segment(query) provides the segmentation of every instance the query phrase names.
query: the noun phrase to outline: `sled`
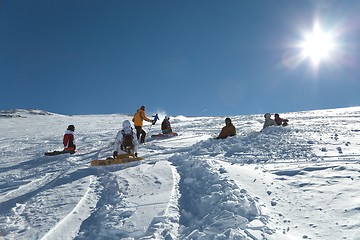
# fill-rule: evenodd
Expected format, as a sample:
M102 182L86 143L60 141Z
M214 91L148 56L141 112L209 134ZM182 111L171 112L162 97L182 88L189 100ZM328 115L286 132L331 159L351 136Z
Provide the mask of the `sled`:
M173 132L165 134L159 134L151 135L151 138L159 139L170 138L176 136L178 136L178 134Z
M117 155L117 158L110 157L106 159L100 160L92 160L91 162L91 166L102 166L116 164L120 164L135 161L143 160L145 159L141 157L137 157L133 154L121 154Z
M66 153L73 154L75 153L75 151L65 150L61 151L45 152L44 155L47 156L54 156L62 154L68 154Z

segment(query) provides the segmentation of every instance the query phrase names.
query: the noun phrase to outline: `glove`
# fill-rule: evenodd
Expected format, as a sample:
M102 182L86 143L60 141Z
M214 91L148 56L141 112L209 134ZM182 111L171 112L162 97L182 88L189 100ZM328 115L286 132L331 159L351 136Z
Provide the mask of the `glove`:
M119 152L115 151L113 153L113 158L117 158L118 153Z
M137 157L137 153L133 154L136 156L134 157Z

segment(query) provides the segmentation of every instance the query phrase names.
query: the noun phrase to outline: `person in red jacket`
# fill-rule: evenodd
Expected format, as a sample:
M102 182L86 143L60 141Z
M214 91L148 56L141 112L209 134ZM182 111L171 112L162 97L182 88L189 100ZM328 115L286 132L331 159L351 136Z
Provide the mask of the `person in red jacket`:
M75 151L76 148L75 141L74 133L75 129L74 125L69 125L66 131L65 132L63 139L64 149L64 151Z

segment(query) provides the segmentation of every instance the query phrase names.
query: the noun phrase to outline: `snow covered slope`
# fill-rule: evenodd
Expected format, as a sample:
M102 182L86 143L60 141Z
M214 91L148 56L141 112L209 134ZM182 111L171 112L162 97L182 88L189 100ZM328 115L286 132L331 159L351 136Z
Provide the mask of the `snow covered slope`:
M180 136L161 140L149 140L147 144L139 147L139 153L145 160L126 164L101 167L90 167L90 160L109 157L112 153L113 141L123 120L133 118L125 115L102 115L66 116L35 110L1 111L0 122L0 239L204 239L360 239L360 107L290 113L282 113L281 116L290 119L289 127L270 127L261 132L263 115L230 116L237 129L238 135L224 140L214 140L224 124L225 117L172 117L172 127ZM69 124L75 125L78 150L76 154L45 157L43 152L62 149L62 135ZM160 132L160 123L151 128L151 134ZM151 126L145 125L144 130L148 130Z

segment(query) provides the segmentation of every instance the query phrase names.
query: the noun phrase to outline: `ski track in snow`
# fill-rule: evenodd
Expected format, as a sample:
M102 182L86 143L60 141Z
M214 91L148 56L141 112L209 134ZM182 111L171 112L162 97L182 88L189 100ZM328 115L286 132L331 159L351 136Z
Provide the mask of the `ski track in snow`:
M89 167L90 160L105 158L111 154L113 141L122 121L132 117L123 115L64 116L53 114L36 114L22 110L15 111L14 115L23 117L0 119L2 132L6 132L5 137L1 137L0 198L0 239L168 239L360 239L360 204L359 200L360 164L360 107L282 114L290 119L290 127L271 127L261 132L262 115L231 116L238 132L237 136L222 140L214 139L223 125L224 117L172 117L172 127L180 136L161 140L148 139L147 145L140 145L139 154L147 160L103 167ZM73 124L77 127L77 141L78 151L75 155L43 156L44 152L60 149L63 130L58 127ZM153 127L150 134L158 131Z

